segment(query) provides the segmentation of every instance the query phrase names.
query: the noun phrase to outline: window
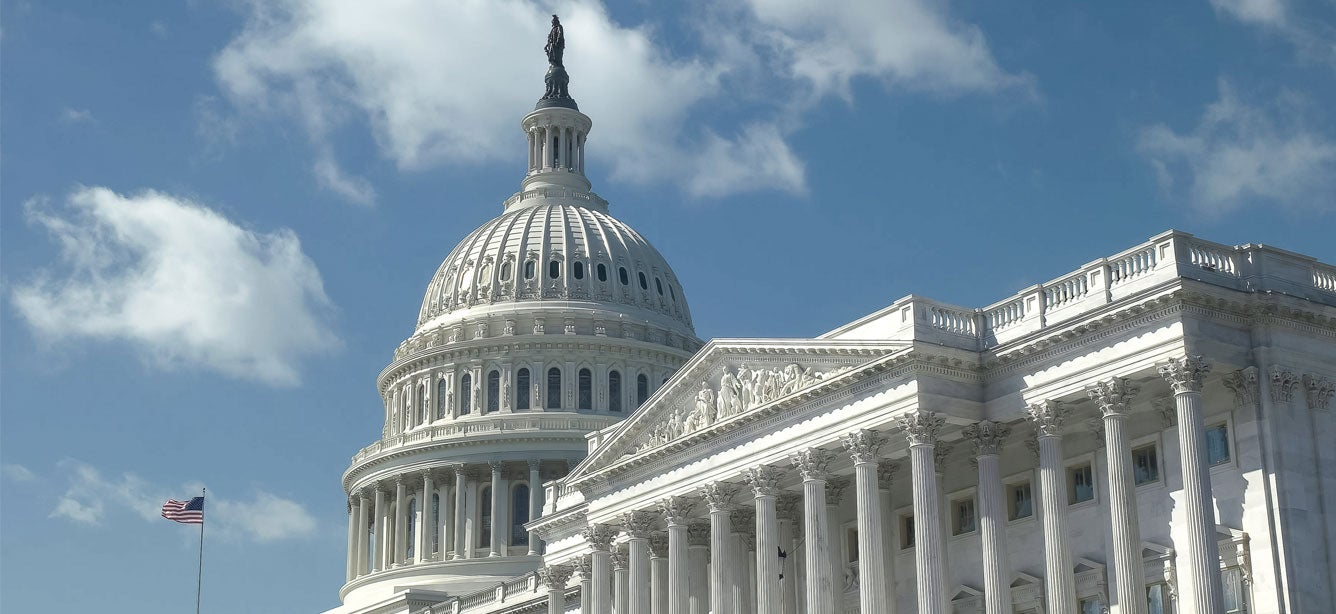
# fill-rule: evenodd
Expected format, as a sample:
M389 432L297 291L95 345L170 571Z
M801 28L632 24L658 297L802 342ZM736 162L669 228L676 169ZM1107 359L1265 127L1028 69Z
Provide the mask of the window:
M491 490L490 486L485 486L480 491L480 515L481 529L479 537L479 546L483 548L487 548L491 546L492 527L492 511Z
M628 285L629 283L628 273L625 267L619 267L619 280L622 285Z
M609 410L615 412L622 412L621 374L618 371L614 370L609 372L608 381Z
M951 506L952 514L952 535L962 535L977 531L977 525L975 503L973 497L962 499L953 501Z
M438 493L433 493L431 499L431 514L429 518L431 522L431 551L434 552L440 549L440 511L440 497Z
M643 374L637 375L637 407L643 405L646 401L649 395L649 390L648 377Z
M1076 504L1094 499L1094 487L1092 466L1088 463L1078 465L1067 468L1068 481L1068 494L1069 504Z
M596 272L598 281L603 282L607 282L607 271L606 267L603 263L599 263L596 268Z
M561 268L560 262L556 260L552 260L549 264L549 277L553 279L559 278L560 274Z
M441 418L445 417L447 405L448 387L448 383L446 379L439 379L437 386L437 418Z
M470 374L464 374L461 379L460 390L460 409L459 413L462 415L470 413L471 407L472 379Z
M857 563L859 559L859 555L858 532L856 527L852 526L845 528L845 541L846 563Z
M528 532L523 525L529 521L529 485L521 484L514 488L512 508L512 527L510 545L528 545Z
M560 167L560 151L561 153L560 144L560 137L554 137L552 142L553 162L553 167Z
M1153 443L1132 449L1134 481L1137 486L1156 482L1160 479L1159 475L1158 458L1156 445Z
M1214 466L1227 463L1231 460L1228 437L1228 427L1226 423L1222 423L1207 428L1205 433L1208 465Z
M915 543L915 526L913 514L905 514L900 517L900 544L902 549L906 549L914 547Z
M1027 481L1007 485L1008 509L1008 520L1016 520L1033 516L1033 503L1031 482Z
M491 370L487 377L487 392L486 409L487 413L493 413L498 411L500 400L500 373L496 370Z
M516 384L516 409L525 410L530 409L530 371L526 368L522 368L517 371Z
M1102 602L1098 597L1083 598L1079 602L1080 614L1102 614L1105 610Z
M592 375L590 369L583 368L578 371L578 409L592 409Z
M407 549L406 555L410 559L415 556L416 528L418 511L418 502L416 498L409 501L406 519L408 524Z
M1172 602L1166 582L1150 584L1147 588L1147 592L1148 614L1172 614Z
M660 279L655 277L655 283L658 295L663 296L664 294L663 287Z
M575 261L573 265L573 275L575 279L579 280L583 279L585 275L584 266L583 262L579 261Z
M1241 567L1232 567L1223 570L1221 576L1225 607L1224 611L1228 614L1245 613L1249 611L1248 602L1247 585L1244 581Z
M561 379L561 373L559 368L553 367L548 370L547 375L547 395L545 408L550 409L560 409L561 405L561 390L562 386Z
M670 298L675 302L676 299L675 292L670 282L669 287Z
M524 276L526 280L533 280L535 273L535 264L533 260L526 260L524 268Z
M500 269L500 280L504 282L505 281L510 281L513 270L513 267L511 262L508 261L503 263Z
M642 290L648 290L647 278L643 272L638 272L638 278L639 284Z
M429 400L427 396L427 388L425 383L417 386L418 410L418 420L419 424L425 424L429 418Z

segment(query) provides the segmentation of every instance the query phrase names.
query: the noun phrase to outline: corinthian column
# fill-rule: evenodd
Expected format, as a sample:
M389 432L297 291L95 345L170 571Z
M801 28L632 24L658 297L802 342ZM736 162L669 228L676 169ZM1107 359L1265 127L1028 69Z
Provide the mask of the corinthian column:
M491 470L491 522L490 533L491 551L489 555L493 557L505 556L507 552L506 546L508 531L503 522L508 498L502 483L504 463L498 461L489 462Z
M878 454L883 441L880 435L866 429L844 436L843 443L852 458L855 470L856 516L858 533L859 597L861 614L887 614L887 597L883 554L882 517L878 488Z
M370 501L364 491L358 494L357 520L358 524L358 538L356 552L357 559L356 568L356 575L364 575L370 572L369 554L368 550L369 546L368 528L372 520L368 517Z
M778 521L776 503L780 491L778 483L782 476L781 470L772 466L765 465L747 469L746 479L753 489L756 521L756 608L759 613L778 613L782 611L779 559L777 555L780 548L778 540Z
M408 516L407 493L407 484L401 475L396 481L396 496L393 517L392 529L394 536L394 548L392 565L396 566L406 562L407 554L407 541L409 520Z
M925 614L946 612L946 596L943 535L940 529L939 489L935 463L935 448L944 419L931 412L914 412L901 417L901 424L910 446L915 534L915 553L918 611Z
M1068 499L1063 458L1061 431L1067 409L1058 402L1050 401L1029 405L1028 413L1037 430L1040 459L1040 507L1044 534L1047 610L1051 612L1073 611L1077 606L1067 517Z
M707 576L710 562L710 543L711 537L710 523L706 522L693 522L689 525L687 533L690 571L690 589L687 610L679 610L670 607L668 611L672 614L687 612L691 614L710 614L710 580Z
M466 493L469 486L466 482L465 468L462 464L454 467L455 485L455 495L453 519L454 525L455 550L453 559L464 559L467 553L466 526L466 515L465 511L466 503Z
M1103 416L1104 435L1108 468L1111 525L1113 542L1113 559L1116 582L1117 605L1121 614L1145 614L1147 610L1145 591L1146 582L1138 521L1138 512L1131 458L1131 449L1126 430L1127 419L1131 412L1129 403L1139 390L1125 378L1112 378L1087 387L1087 392L1100 408Z
M548 614L566 614L565 599L565 587L573 572L571 567L564 565L548 565L537 570L548 591Z
M593 584L592 559L592 554L585 554L573 562L575 570L579 575L581 581L580 598L580 614L591 614L593 610L592 588Z
M418 499L418 517L416 522L415 557L416 562L427 562L431 557L432 544L431 533L434 529L434 524L431 519L432 499L434 488L431 471L423 471L423 488Z
M538 519L540 515L540 502L543 487L540 475L541 463L540 459L530 459L528 463L529 475L529 513L528 520L531 522ZM539 552L539 537L535 532L529 531L527 556L536 556Z
M357 519L358 513L351 494L347 501L348 517L348 541L347 546L346 577L345 582L349 582L356 576L357 534Z
M978 488L980 508L980 528L984 576L984 593L985 610L987 614L1010 614L1012 610L1010 591L1011 572L1007 549L1006 509L999 466L999 454L1003 442L1010 432L1010 427L989 421L983 421L964 428L963 435L974 444L978 466Z
M806 552L807 589L806 594L806 614L833 614L834 598L835 594L832 577L826 501L826 485L829 478L828 467L832 453L818 448L810 448L792 455L791 460L794 466L799 469L803 479L804 507L804 532L807 537Z
M630 603L629 612L633 614L650 614L651 587L649 542L654 526L654 518L648 512L632 511L623 514L622 520L624 529L629 537L628 555Z
M621 614L627 613L630 609L630 604L628 580L628 555L625 549L615 549L611 554L614 582L614 612Z
M386 567L386 544L387 520L385 515L386 509L385 492L376 485L375 489L374 510L375 517L373 533L375 547L374 554L373 571L383 571Z
M701 494L709 508L711 540L710 549L710 602L713 614L732 614L731 573L735 562L730 560L732 551L730 519L731 499L734 491L732 487L724 483L712 482L702 486Z
M655 533L649 541L650 553L650 593L651 597L650 614L669 614L668 583L668 564L669 556L667 535L660 533Z
M1188 563L1183 567L1188 603L1197 606L1192 611L1213 614L1224 612L1223 595L1219 565L1218 543L1215 536L1215 519L1209 467L1205 452L1205 434L1201 394L1203 379L1210 369L1209 363L1201 356L1191 356L1172 360L1157 369L1174 391L1177 417L1185 512L1188 525L1186 554Z
M694 504L681 497L667 497L660 504L663 515L667 523L668 537L668 611L675 614L687 612L689 596L691 592L688 552L688 523Z
M896 544L893 538L892 529L895 525L895 521L891 496L891 489L896 475L900 469L899 463L884 461L878 464L878 474L879 497L881 510L882 542L880 547L885 571L886 614L893 614L896 610L895 571L894 565Z
M796 587L798 580L797 568L798 564L795 545L797 539L795 523L799 520L798 509L802 502L801 495L789 492L784 492L778 497L777 508L779 539L779 547L785 551L785 556L781 570L782 609L777 611L783 614L799 614L799 605Z
M582 535L592 548L591 561L592 582L590 588L590 614L611 614L611 546L616 533L614 528L604 525L594 524L584 529Z

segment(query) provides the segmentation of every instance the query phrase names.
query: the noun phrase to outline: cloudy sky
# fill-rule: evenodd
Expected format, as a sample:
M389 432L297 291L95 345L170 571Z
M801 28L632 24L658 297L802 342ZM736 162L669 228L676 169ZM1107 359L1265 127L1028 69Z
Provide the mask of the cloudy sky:
M521 178L525 144L517 124L541 93L548 14L560 13L566 26L572 94L594 121L588 155L594 189L665 254L689 295L700 337L814 336L912 293L978 307L1174 228L1224 243L1264 242L1336 262L1336 4L1279 0L1193 0L1171 3L942 3L913 0L642 2L201 0L126 3L0 0L0 358L3 362L0 408L0 610L29 611L50 605L107 612L181 612L193 599L197 533L156 516L162 500L210 490L203 606L211 612L314 612L335 605L344 570L345 510L339 479L352 453L379 435L381 411L373 379L414 324L426 282L457 240L498 212Z

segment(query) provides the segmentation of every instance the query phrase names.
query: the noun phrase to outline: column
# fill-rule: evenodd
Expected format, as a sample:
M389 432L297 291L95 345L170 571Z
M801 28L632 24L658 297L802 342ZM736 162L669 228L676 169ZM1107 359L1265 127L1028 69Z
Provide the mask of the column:
M616 534L615 530L605 525L594 524L583 530L583 536L592 548L591 559L592 580L589 591L590 595L589 610L591 614L611 614L611 562L611 551L612 541Z
M825 530L827 531L828 559L830 567L831 589L831 607L833 612L843 612L844 577L844 563L840 556L841 550L839 546L842 540L839 508L850 482L847 478L833 475L826 480L826 519Z
M1158 371L1169 383L1174 393L1177 417L1185 513L1188 525L1186 554L1187 560L1180 577L1187 590L1188 603L1196 608L1183 610L1215 614L1224 612L1223 600L1210 473L1204 443L1205 435L1201 393L1203 379L1212 366L1201 356L1189 356L1172 360L1158 367Z
M615 549L611 555L614 583L614 607L613 611L617 614L627 614L630 610L629 586L628 577L628 553L623 549Z
M1067 522L1068 500L1061 434L1062 425L1067 409L1058 402L1049 401L1030 405L1028 409L1029 417L1036 425L1040 455L1040 510L1044 535L1045 559L1045 589L1047 612L1073 611L1077 607L1071 549L1068 540L1069 531Z
M1108 469L1109 505L1113 544L1113 564L1116 581L1116 603L1121 614L1146 614L1147 608L1145 593L1146 580L1142 555L1134 477L1131 462L1131 450L1126 428L1127 419L1131 412L1130 404L1138 389L1125 378L1112 378L1087 387L1088 395L1095 401L1103 415L1104 436Z
M660 533L655 533L649 541L650 553L650 593L651 597L650 614L667 614L671 611L669 607L668 581L669 571L669 548L667 535ZM687 609L683 608L681 612L686 613Z
M880 502L882 531L882 555L885 578L884 584L887 597L886 606L887 614L894 614L897 606L895 579L895 554L898 548L898 543L895 539L897 521L895 517L891 491L895 478L901 468L899 462L883 461L878 464L878 494Z
M541 150L542 156L542 169L551 169L553 156L553 133L549 127L545 126L539 129L543 139Z
M370 569L369 556L369 541L368 528L371 520L368 516L370 501L366 494L363 492L358 494L358 536L356 554L357 558L356 575L363 575L369 573Z
M755 513L749 508L731 510L730 515L731 538L728 545L732 548L730 571L730 591L732 603L732 613L737 614L751 614L750 606L751 580L750 568L754 560L749 554L750 550L748 546L755 521Z
M465 525L466 513L466 499L467 483L464 465L457 465L454 470L455 480L454 529L455 546L454 559L464 559L467 551L467 533Z
M357 511L351 494L347 500L348 516L348 538L346 555L346 577L345 582L351 581L356 575L357 531Z
M910 452L915 534L915 553L918 612L929 613L947 612L947 601L943 552L944 542L939 520L940 514L938 492L939 488L935 466L935 450L939 433L944 424L944 419L931 412L914 412L901 418L901 424L910 445Z
M778 548L784 552L780 570L781 608L775 611L784 614L799 614L796 585L798 580L796 550L794 546L797 540L795 525L798 519L797 509L801 504L801 496L793 493L782 492L777 499L776 510L777 514Z
M593 610L592 588L593 584L592 579L592 554L585 554L575 561L575 568L581 579L580 602L580 614L591 614Z
M989 421L984 421L965 427L963 434L974 446L978 469L979 526L981 536L984 583L984 602L986 614L1010 614L1012 610L1010 590L1011 572L1007 549L1007 515L999 464L1000 450L1010 431L1010 427Z
M502 472L505 465L500 461L490 461L489 465L491 469L491 519L490 536L491 548L490 557L497 557L504 556L506 550L505 543L505 537L509 532L505 530L504 521L504 509L507 499L504 495L504 487L502 483Z
M833 614L834 594L833 580L831 573L829 534L827 528L826 484L829 477L828 469L831 453L818 448L810 448L792 455L791 460L794 466L799 469L803 480L804 508L804 533L807 537L805 552L805 564L807 576L806 591L806 614ZM922 610L926 612L939 612L940 610Z
M690 573L688 554L688 525L689 517L695 505L682 497L669 497L660 502L660 507L667 524L668 556L668 611L674 614L680 614L688 611L689 596L691 592Z
M385 552L387 524L385 514L385 493L376 485L375 489L374 512L375 516L373 533L375 548L374 552L373 571L381 571L385 569Z
M781 569L778 554L780 548L777 509L777 499L780 492L779 483L782 473L777 467L765 465L747 469L746 479L753 489L756 521L756 610L762 613L782 613Z
M540 505L543 489L540 472L542 462L538 459L530 459L528 463L529 473L529 521L531 522L538 519L541 513ZM528 556L535 556L539 554L539 537L534 531L530 531L528 542Z
M649 540L653 532L655 518L647 512L634 511L623 514L622 521L624 529L628 536L629 610L623 610L620 614L649 614L651 599L650 557Z
M406 562L407 558L408 523L412 521L408 518L407 485L403 476L399 476L396 480L396 497L393 515L394 552L392 564L397 566Z
M434 529L431 518L432 504L431 500L434 493L434 485L430 471L423 471L423 488L418 499L418 517L415 548L416 562L427 562L431 557L432 544L431 533Z
M437 533L439 542L438 547L439 554L437 560L443 561L449 559L453 544L451 532L453 525L452 502L449 496L449 486L446 482L449 474L441 475L441 484L437 491L439 504Z
M565 587L574 570L570 567L565 565L549 565L538 569L539 576L548 590L548 614L566 614L565 599Z
M729 515L734 488L724 483L710 482L702 488L701 493L709 508L710 528L710 594L711 614L734 614L731 609L732 599L730 588L730 573L732 569L730 535L731 531Z
M688 556L690 589L687 609L683 610L668 608L671 614L686 612L690 614L710 614L710 580L708 576L710 561L710 523L706 522L692 522L687 529ZM670 551L670 565L673 565L673 556Z
M878 488L878 454L883 441L880 435L867 430L863 430L843 436L843 445L852 457L855 471L856 511L858 534L858 556L860 614L886 614L889 597L886 588L883 548L884 547L881 504Z

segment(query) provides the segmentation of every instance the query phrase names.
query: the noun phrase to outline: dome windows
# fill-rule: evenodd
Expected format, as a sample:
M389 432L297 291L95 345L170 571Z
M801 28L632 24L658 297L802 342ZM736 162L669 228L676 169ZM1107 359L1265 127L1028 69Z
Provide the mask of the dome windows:
M437 389L437 399L436 418L440 419L445 417L448 404L448 398L449 388L447 379L442 379L438 380Z
M498 370L493 370L488 373L487 380L487 390L486 413L494 413L499 410L500 398L500 374Z
M500 269L500 280L503 282L507 282L511 280L513 270L513 266L511 262L508 261L503 263Z
M516 410L530 410L530 372L528 368L521 368L517 371L516 380Z
M524 278L527 280L532 280L535 275L535 262L532 260L526 260L524 267Z
M649 382L648 377L644 374L637 375L637 407L643 405L649 397Z
M622 406L621 375L619 371L613 370L608 373L608 386L609 410L613 412L622 412Z
M640 287L643 291L648 289L647 278L643 272L638 272L638 279Z
M585 276L585 270L584 263L580 261L575 261L573 264L573 274L574 278L578 280L582 280Z
M629 279L627 269L624 267L619 267L619 271L618 271L620 283L625 286L625 285L629 285Z
M603 263L599 263L596 268L596 272L598 281L603 282L607 282L607 268Z
M589 368L583 368L578 371L578 409L592 409L592 374Z
M466 373L461 377L460 392L460 415L465 415L470 413L472 397L472 379L471 374Z
M549 269L548 274L551 279L556 279L560 277L561 267L560 261L556 260L551 260L549 263Z
M547 396L545 406L546 409L561 409L562 377L560 369L556 367L551 367L547 373Z
M655 285L659 296L663 296L664 294L663 286L660 279L656 277L655 280Z

